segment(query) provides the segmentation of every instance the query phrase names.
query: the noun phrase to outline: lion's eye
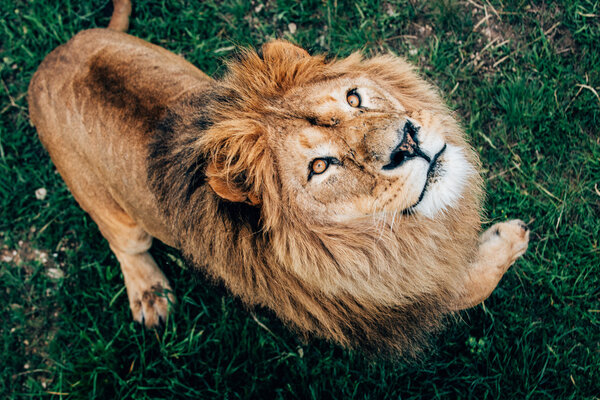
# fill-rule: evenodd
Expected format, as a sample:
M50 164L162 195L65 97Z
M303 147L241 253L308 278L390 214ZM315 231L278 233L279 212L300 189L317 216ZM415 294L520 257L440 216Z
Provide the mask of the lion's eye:
M320 174L326 171L329 165L328 161L324 159L316 159L312 162L311 167L311 172L314 174Z
M361 99L358 93L357 93L355 89L353 89L347 93L347 101L350 106L354 108L360 107L361 103Z
M308 181L315 175L323 174L331 165L339 166L343 166L343 163L338 159L334 157L329 156L329 157L316 158L312 160L309 164L309 168Z

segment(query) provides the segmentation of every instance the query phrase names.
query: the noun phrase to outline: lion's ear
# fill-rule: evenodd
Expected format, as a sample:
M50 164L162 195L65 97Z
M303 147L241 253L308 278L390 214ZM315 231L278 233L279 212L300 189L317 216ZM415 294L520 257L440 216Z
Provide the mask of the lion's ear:
M206 182L218 196L232 202L244 202L251 205L258 205L262 203L262 199L264 187L264 175L269 173L272 162L267 155L264 127L254 120L236 119L230 119L214 125L202 137L196 144L205 150L206 164L205 174Z
M207 168L206 173L207 181L210 186L217 195L222 198L232 202L243 202L255 206L260 204L260 200L252 193L243 189L242 184L229 179L222 167L220 169L213 161Z
M290 57L299 59L309 57L309 53L305 50L300 47L293 44L289 42L282 40L275 40L262 45L262 51L263 59L267 61Z

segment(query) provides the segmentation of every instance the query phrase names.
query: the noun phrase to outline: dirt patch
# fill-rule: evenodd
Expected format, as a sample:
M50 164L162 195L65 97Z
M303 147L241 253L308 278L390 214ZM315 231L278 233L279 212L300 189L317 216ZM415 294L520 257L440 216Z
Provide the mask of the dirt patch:
M20 240L17 247L13 249L8 248L5 244L0 251L0 261L17 265L19 265L27 262L36 261L42 264L54 266L54 261L50 258L48 250L41 250L34 248L30 242L26 241ZM52 255L56 256L56 252Z
M507 61L514 50L520 46L519 37L512 26L506 22L506 18L503 10L498 10L487 3L482 4L473 0L468 1L462 4L466 13L470 14L474 22L473 31L481 34L474 44L474 48L469 57L469 62L473 67L474 72L479 72L484 73L491 72L495 72L496 67Z
M576 46L569 30L562 26L561 21L564 15L563 10L556 4L529 5L525 7L526 16L523 20L525 24L524 28L527 35L515 31L515 27L508 23L508 17L515 12L494 8L488 2L484 4L471 0L467 0L464 5L471 14L475 23L473 31L480 33L481 37L477 41L476 49L470 56L475 71L492 72L498 66L512 57L517 52L521 52L533 44L545 39L552 45L556 54L567 55L576 51ZM538 32L541 27L543 35Z
M553 46L556 53L565 55L577 52L577 46L569 30L560 23L564 18L564 10L557 4L544 4L533 4L529 5L525 8L527 12L532 18L532 22L529 29L538 29L538 25L542 28L547 40ZM534 20L537 24L533 23Z
M3 306L8 312L6 322L0 325L0 336L8 340L16 359L22 360L18 365L11 364L9 368L15 372L11 376L11 385L18 390L26 390L29 379L34 379L44 388L48 387L54 379L52 372L54 363L48 352L49 345L53 342L58 331L58 323L61 312L61 308L57 297L64 280L67 255L66 251L76 247L76 243L67 239L61 240L55 251L36 247L34 240L36 228L32 227L29 232L23 232L20 236L26 238L11 246L6 244L4 235L0 235L0 277L5 276L0 291L3 301Z
M416 21L411 22L407 30L407 34L402 36L409 43L416 48L423 46L434 33L433 27L424 19L421 19Z

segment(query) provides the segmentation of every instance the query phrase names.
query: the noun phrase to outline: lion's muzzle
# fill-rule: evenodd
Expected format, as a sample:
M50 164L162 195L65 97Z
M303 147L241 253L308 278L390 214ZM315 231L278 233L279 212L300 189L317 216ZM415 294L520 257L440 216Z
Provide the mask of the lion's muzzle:
M408 160L417 157L421 157L430 163L432 158L422 151L419 145L418 136L419 127L416 126L408 119L402 130L402 138L400 142L390 155L390 162L382 167L383 170L391 170L398 167Z

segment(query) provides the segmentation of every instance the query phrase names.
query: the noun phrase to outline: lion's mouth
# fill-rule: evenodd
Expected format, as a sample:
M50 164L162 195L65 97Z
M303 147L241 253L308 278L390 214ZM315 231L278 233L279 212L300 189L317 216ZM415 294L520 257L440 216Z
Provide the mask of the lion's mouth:
M438 178L442 176L444 171L443 166L442 160L440 158L447 148L446 143L439 152L435 154L430 163L427 172L427 178L424 185L422 190L416 203L405 209L402 213L406 215L412 215L416 206L422 201L430 185L435 182Z

